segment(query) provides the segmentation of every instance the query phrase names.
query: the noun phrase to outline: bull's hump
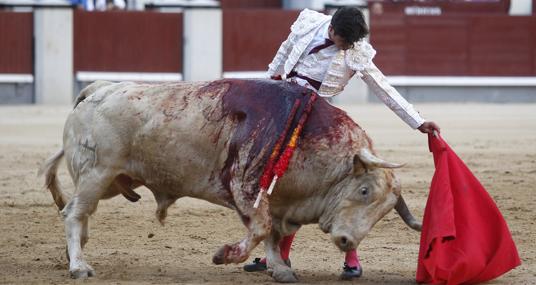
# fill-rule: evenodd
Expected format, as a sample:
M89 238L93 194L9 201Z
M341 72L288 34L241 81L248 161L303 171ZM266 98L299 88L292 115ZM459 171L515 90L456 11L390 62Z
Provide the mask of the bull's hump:
M356 132L362 132L361 128L343 111L333 106L322 100L324 104L316 104L308 121L304 128L303 137L310 140L326 140L332 143L337 143Z
M312 91L295 83L280 80L258 79L242 80L244 79L225 79L212 82L201 88L200 93L214 94L216 90L225 90L223 94L223 107L228 111L254 116L265 116L259 119L265 121L276 118L287 119L280 116L287 113L297 99L304 100L304 95ZM321 140L327 140L331 142L337 142L350 132L363 132L361 128L342 110L330 104L325 99L315 101L313 109L305 126L303 132L303 137L310 139Z

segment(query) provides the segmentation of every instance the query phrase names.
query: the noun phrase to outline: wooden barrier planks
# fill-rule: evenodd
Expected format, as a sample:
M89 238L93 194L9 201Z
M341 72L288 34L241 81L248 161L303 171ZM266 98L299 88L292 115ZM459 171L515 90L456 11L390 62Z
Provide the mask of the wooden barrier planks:
M409 16L396 14L371 15L371 43L378 52L374 62L388 75L447 76L536 76L536 70L536 28L536 16L480 15Z
M21 74L33 74L33 46L32 42L33 32L33 14L29 12L14 12L0 11L0 73Z
M227 72L232 71L254 71L267 70L269 64L272 60L280 45L286 38L290 32L290 26L296 19L300 11L291 11L275 9L225 9L223 12L223 70Z
M74 71L138 72L173 72L178 73L182 72L182 59L183 17L182 13L132 12L117 11L97 12L86 12L78 10L74 12Z

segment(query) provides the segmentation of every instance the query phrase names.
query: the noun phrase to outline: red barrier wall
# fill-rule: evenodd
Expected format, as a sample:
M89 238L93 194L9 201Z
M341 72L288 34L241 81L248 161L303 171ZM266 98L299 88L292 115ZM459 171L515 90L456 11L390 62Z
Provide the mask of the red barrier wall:
M267 67L273 58L280 45L287 37L290 32L290 26L296 19L300 11L272 9L225 9L223 12L223 71L258 71L267 70Z
M404 14L406 7L426 7L424 8L436 7L440 8L442 15L450 14L454 14L458 15L463 14L508 14L511 0L475 0L471 1L465 0L431 0L427 1L417 0L373 0L369 2L369 7L376 9L380 9L385 13L393 13L401 15Z
M182 72L182 59L183 15L179 13L133 12L114 11L100 12L87 12L76 10L74 14L74 71L141 72Z
M33 74L32 48L33 22L33 17L32 13L24 13L6 12L0 11L0 52L0 73Z
M480 16L475 14L451 16L410 16L389 14L375 15L371 13L371 42L378 52L375 61L385 74L392 75L427 75L474 76L536 76L536 20L536 16L520 16L494 15Z
M220 0L220 5L222 9L237 8L282 8L282 0Z

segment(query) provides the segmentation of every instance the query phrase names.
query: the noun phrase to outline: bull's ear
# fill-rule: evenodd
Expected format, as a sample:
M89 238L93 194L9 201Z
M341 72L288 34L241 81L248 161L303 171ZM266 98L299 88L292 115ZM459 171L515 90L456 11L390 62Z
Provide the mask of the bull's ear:
M362 148L359 153L358 156L359 156L359 160L369 169L376 168L399 168L404 166L404 164L400 164L394 163L389 162L377 157L373 154L372 154L370 150L366 148Z
M353 172L355 176L359 176L367 172L368 169L367 168L366 164L360 159L359 155L354 155L353 162Z

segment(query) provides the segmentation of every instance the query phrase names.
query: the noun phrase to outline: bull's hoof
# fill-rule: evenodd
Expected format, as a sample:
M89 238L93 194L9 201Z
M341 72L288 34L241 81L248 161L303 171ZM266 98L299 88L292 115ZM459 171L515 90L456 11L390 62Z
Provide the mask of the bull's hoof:
M96 275L94 269L90 266L86 264L79 264L81 265L77 267L69 270L70 274L70 277L74 279L79 279L92 277Z
M227 262L226 261L226 257L228 253L231 248L232 247L228 245L224 245L215 253L212 259L212 262L217 265L224 264L229 263Z
M248 255L244 255L241 250L239 246L235 245L224 245L215 253L212 260L214 264L219 264L240 263L245 261L248 257Z
M295 283L299 282L299 280L296 275L292 269L288 268L288 269L273 271L271 273L274 280L280 283Z

